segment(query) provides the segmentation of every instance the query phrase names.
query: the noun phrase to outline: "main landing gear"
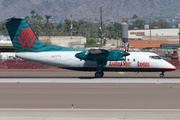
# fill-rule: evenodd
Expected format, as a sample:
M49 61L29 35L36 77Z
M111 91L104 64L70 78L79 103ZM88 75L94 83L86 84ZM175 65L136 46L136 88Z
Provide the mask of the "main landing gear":
M100 61L97 61L97 72L95 73L95 77L98 78L103 77L104 76L104 72L102 71L104 64L105 66L106 61L101 61L101 67L100 65Z
M166 72L163 72L159 75L161 78L164 77L164 73Z
M102 70L101 72L97 72L95 73L95 77L98 78L103 77L104 74Z

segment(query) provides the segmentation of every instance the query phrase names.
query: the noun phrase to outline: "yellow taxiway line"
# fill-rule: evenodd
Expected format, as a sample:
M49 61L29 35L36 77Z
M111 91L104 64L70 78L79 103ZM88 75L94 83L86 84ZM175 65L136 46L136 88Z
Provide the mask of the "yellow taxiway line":
M126 74L123 72L117 72L120 74Z

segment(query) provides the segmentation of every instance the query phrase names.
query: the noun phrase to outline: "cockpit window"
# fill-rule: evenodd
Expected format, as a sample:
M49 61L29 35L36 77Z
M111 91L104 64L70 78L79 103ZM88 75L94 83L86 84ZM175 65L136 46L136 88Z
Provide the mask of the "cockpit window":
M161 57L157 56L149 56L149 59L161 59Z

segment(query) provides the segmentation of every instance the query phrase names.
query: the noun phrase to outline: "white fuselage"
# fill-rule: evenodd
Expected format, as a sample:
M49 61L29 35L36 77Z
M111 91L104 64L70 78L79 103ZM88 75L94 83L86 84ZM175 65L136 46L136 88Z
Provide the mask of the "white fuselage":
M90 71L96 71L97 63L97 61L80 60L74 56L81 51L60 51L58 52L40 52L36 53L32 52L28 52L16 53L16 57L17 56L28 61L36 62L53 66L69 69L75 70ZM106 65L103 67L103 71L135 71L139 72L154 71L171 71L176 69L175 67L166 61L162 59L151 59L150 56L157 56L156 54L148 52L130 52L129 51L130 55L126 57L126 62L124 61L107 61Z

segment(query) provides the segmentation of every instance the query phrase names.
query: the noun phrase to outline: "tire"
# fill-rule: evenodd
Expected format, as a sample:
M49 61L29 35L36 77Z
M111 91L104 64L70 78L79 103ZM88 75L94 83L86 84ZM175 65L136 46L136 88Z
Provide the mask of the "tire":
M163 76L164 78L164 74L160 74L161 79Z
M101 72L96 72L95 75L96 78L100 78L102 74Z
M104 76L104 72L101 72L101 76L99 77L103 77Z

